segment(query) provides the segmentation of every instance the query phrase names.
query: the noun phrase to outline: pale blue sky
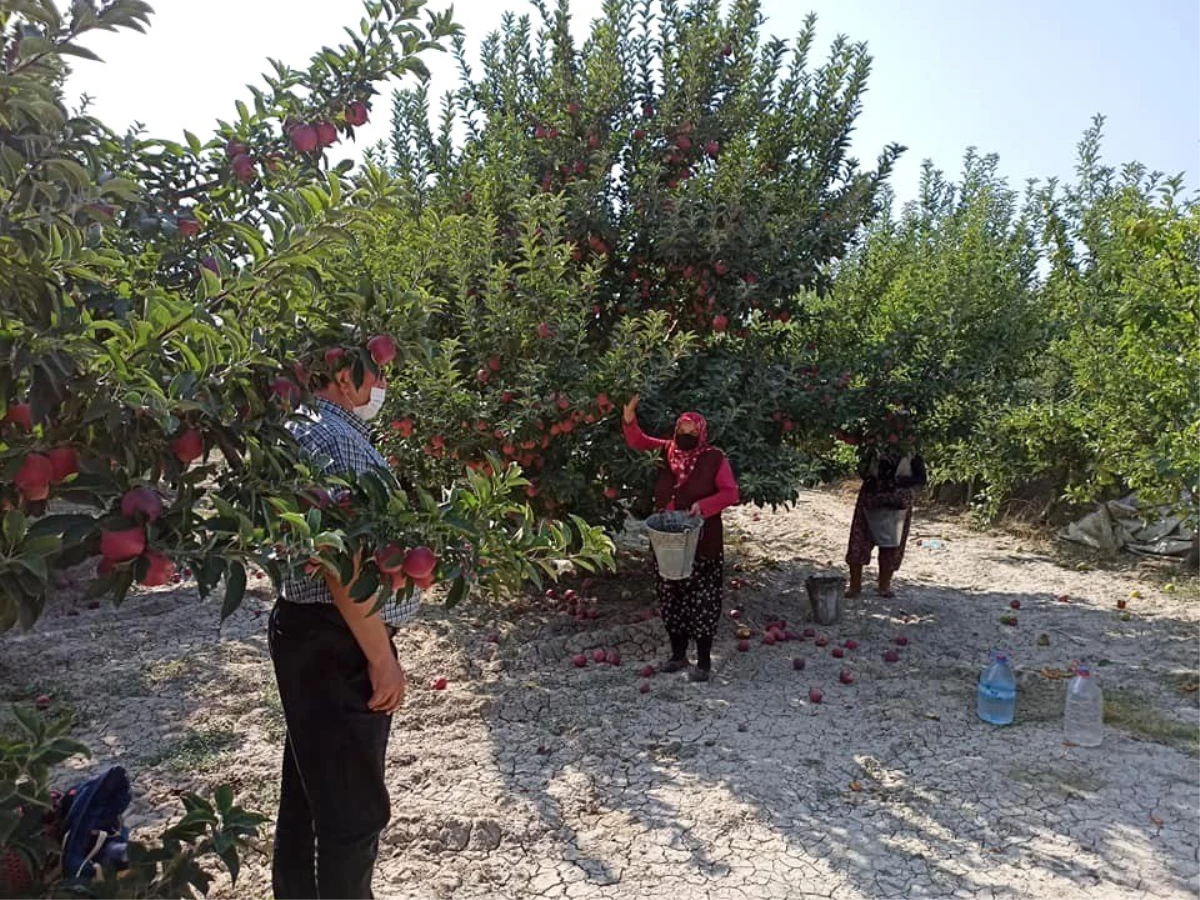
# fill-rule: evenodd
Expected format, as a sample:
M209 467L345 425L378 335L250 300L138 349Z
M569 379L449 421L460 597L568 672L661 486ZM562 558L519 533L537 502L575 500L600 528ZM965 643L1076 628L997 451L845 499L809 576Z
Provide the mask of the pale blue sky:
M1169 173L1184 171L1190 192L1200 186L1200 9L1196 0L1048 0L1010 0L1004 4L971 0L764 0L767 32L793 38L808 10L818 13L820 57L838 31L867 42L876 61L853 149L866 162L892 140L910 147L891 182L902 200L914 195L919 164L924 157L955 173L966 146L1000 154L1002 171L1017 185L1028 177L1070 176L1077 140L1095 112L1107 115L1106 158L1113 163L1136 160ZM258 82L267 55L301 65L318 46L339 41L342 27L358 21L361 0L152 0L158 11L148 36L101 37L90 44L107 59L105 64L81 63L68 88L95 96L94 110L115 127L142 120L153 134L177 138L185 127L200 133L219 116L231 117L234 98L246 96L245 83ZM498 23L502 9L530 10L524 0L460 0L454 7L472 48ZM449 56L430 60L436 93L454 85ZM574 0L576 34L583 35L601 0ZM386 133L383 114L363 131L369 142Z

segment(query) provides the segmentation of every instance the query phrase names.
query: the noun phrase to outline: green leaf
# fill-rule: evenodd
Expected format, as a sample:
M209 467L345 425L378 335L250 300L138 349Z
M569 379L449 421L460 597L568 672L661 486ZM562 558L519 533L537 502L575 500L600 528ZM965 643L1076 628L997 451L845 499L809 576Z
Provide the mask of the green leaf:
M239 607L244 597L247 581L247 574L244 564L237 560L231 560L226 575L226 588L220 616L222 622L235 612Z

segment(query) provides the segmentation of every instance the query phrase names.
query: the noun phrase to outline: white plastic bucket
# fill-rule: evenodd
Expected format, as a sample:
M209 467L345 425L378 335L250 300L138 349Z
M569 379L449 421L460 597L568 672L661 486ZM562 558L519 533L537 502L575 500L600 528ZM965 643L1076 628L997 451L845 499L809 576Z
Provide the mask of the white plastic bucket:
M881 548L895 548L901 545L904 523L908 513L907 509L877 508L866 510L866 516L873 539L876 545Z
M646 526L657 563L660 576L667 580L684 580L691 577L703 521L701 517L675 511L655 513L646 519Z

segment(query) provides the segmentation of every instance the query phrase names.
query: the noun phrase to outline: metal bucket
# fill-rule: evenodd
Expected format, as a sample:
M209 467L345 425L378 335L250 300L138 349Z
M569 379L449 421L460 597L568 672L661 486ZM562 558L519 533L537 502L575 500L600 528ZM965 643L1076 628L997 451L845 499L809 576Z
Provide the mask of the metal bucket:
M807 578L805 584L809 596L812 620L822 625L833 625L840 620L843 599L845 592L845 579L839 575L830 575L818 576L814 575Z
M701 517L675 511L655 513L646 519L646 526L657 563L659 575L666 580L684 580L691 577L703 521Z
M908 513L906 509L877 508L866 510L866 516L873 540L879 548L895 548L901 545L904 524Z

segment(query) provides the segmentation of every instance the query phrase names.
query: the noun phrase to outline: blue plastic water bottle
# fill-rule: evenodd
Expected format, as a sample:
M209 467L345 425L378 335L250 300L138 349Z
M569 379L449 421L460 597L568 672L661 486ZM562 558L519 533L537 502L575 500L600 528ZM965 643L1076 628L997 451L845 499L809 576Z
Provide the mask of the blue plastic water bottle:
M977 711L980 718L986 722L996 725L1004 725L1011 724L1015 715L1016 693L1016 679L1008 663L1006 654L997 651L992 653L992 660L982 673L979 680L977 695Z

